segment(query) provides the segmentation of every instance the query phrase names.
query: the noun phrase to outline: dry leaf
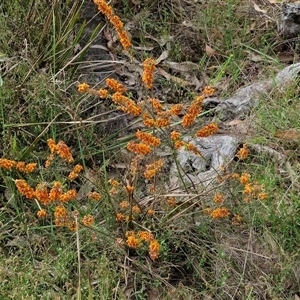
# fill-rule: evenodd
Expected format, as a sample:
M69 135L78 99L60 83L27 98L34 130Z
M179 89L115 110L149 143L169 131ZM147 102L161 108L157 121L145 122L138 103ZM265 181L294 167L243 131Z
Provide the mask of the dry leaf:
M290 130L282 131L277 131L274 136L278 138L280 138L286 140L290 140L292 141L300 139L300 130L298 129L288 129Z
M218 54L215 50L208 45L206 43L205 47L205 51L208 56L214 56Z
M267 11L262 9L255 3L254 4L254 9L259 12L261 12L265 14L266 14Z
M180 63L173 62L167 61L165 61L163 65L168 67L172 69L173 70L180 72L189 72L193 70L197 70L199 69L199 65L195 63L189 61Z
M169 52L170 51L167 50L163 51L161 55L156 59L156 63L159 64L159 63L167 58L168 58L169 54Z
M231 126L238 125L244 123L244 121L237 119L231 121L223 124L227 126Z

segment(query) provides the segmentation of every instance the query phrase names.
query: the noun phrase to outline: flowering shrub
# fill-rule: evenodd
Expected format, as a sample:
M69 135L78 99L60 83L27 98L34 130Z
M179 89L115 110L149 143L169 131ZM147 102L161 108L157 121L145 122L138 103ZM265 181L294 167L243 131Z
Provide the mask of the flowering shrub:
M194 204L188 200L184 203L180 202L182 195L177 197L176 193L171 191L165 191L159 181L166 167L166 162L159 154L158 148L168 147L173 153L182 148L202 157L201 153L194 144L184 141L183 132L197 123L197 118L201 116L203 100L214 93L214 89L209 86L205 87L200 95L196 95L190 104L176 104L167 108L160 100L149 96L138 102L131 98L126 87L115 79L107 78L105 82L105 86L98 90L92 88L86 83L78 84L79 93L88 93L113 102L117 109L140 119L143 124L143 129L136 130L135 137L126 145L129 167L124 177L110 179L105 182L101 190L96 188L86 193L85 197L86 201L108 203L113 214L113 224L108 222L108 229L115 232L114 246L144 258L149 257L153 263L162 257L164 249L168 249L168 245L164 245L164 223L169 223L183 215L188 209L192 209ZM74 159L68 146L62 141L56 142L49 138L47 142L50 153L46 160L44 167L37 167L37 163L18 162L4 158L0 159L0 167L6 171L14 171L15 177L14 183L20 194L37 206L37 218L44 219L53 217L55 227L67 227L73 231L78 229L77 219L83 227L98 228L100 220L91 212L77 211L78 190L71 185L82 176L84 169L80 164L74 165ZM211 204L200 204L201 209L197 212L203 220L214 222L218 219L222 222L235 226L240 225L243 221L242 216L232 210L232 204L225 193L220 190L211 195ZM239 187L240 196L244 203L250 203L257 200L264 200L268 197L264 186L251 178L250 174L227 173L219 179L222 183L231 181L234 185ZM124 50L130 51L131 42L122 22L109 5L104 0L94 0L99 10L105 15L116 30ZM148 57L143 63L143 72L141 80L145 88L145 95L153 89L156 67L156 60ZM52 181L40 181L39 173L44 169L51 169L54 161L67 165L69 169L68 175L61 172L54 177ZM212 123L194 131L192 136L206 138L218 132L218 124ZM147 195L152 199L145 204L140 201L140 181L147 184ZM245 160L250 153L246 143L237 153L238 160ZM37 184L30 184L24 179L25 175L31 176ZM216 171L216 177L220 176ZM60 180L54 179L60 176ZM184 196L189 197L188 192Z

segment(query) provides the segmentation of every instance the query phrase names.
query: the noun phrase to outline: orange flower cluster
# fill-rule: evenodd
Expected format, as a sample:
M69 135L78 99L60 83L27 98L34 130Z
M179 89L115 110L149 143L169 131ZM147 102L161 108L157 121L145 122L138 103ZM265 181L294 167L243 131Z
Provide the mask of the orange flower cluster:
M196 132L195 136L198 137L206 137L210 136L214 134L219 130L218 125L217 125L213 123L211 124L210 124L202 128L198 131Z
M265 186L262 184L257 183L259 182L252 182L250 181L251 177L251 175L247 173L242 173L241 175L237 174L233 174L231 177L234 179L238 179L240 183L244 185L243 190L243 194L245 195L244 202L249 203L254 199L265 200L267 199L268 195L265 191Z
M175 198L171 197L173 198L168 198L166 202L167 202L167 204L171 207L176 207L177 204Z
M125 200L123 201L118 205L122 208L125 209L129 207L129 202Z
M125 218L124 214L120 213L117 213L116 216L116 221L118 222L122 222Z
M25 162L17 162L13 160L10 160L1 158L0 161L0 167L7 170L12 170L10 169L14 168L19 171L25 173L29 173L33 172L36 168L37 164L35 163L30 163L26 164Z
M117 80L111 78L107 78L106 80L106 84L108 87L116 92L122 93L128 90L124 87L123 84L119 83Z
M69 226L70 222L70 217L67 210L65 206L59 205L61 206L56 206L55 209L54 213L55 221L54 221L56 226Z
M151 150L150 146L146 145L147 144L141 143L129 142L127 145L127 149L132 152L137 154L141 154L145 155L151 152Z
M53 186L50 191L49 193L49 197L51 201L58 201L62 193L62 189L61 184L60 182L54 182Z
M223 207L219 208L217 208L212 211L211 213L211 217L215 219L216 218L224 218L230 215L230 213L227 208Z
M35 190L31 187L28 184L25 180L17 179L16 181L15 179L15 184L19 192L28 199L32 199L35 198Z
M152 105L152 106L156 112L157 113L158 113L163 110L163 106L158 99L153 98L149 98L151 99L148 99L148 103L149 101Z
M208 86L203 89L202 94L195 97L190 106L187 110L187 112L184 116L182 120L182 126L184 127L188 127L192 125L196 118L201 112L202 110L202 106L203 100L207 97L208 97L214 93L214 89Z
M164 161L161 159L152 164L146 165L146 169L144 173L144 177L149 180L155 176L157 172L159 172L164 164Z
M70 151L69 147L62 141L60 141L56 144L54 140L50 138L47 141L48 146L52 155L50 155L47 159L45 166L48 167L49 167L50 164L54 157L53 154L58 154L62 159L67 161L71 163L75 161L74 160Z
M174 116L177 116L182 112L183 108L183 104L176 104L170 108L170 114Z
M79 175L79 173L83 170L83 166L82 166L78 164L77 164L69 174L68 177L71 181L75 180Z
M225 199L225 196L224 195L220 193L216 193L214 196L213 201L219 204L223 203Z
M157 259L159 257L160 245L158 241L156 240L154 240L150 242L149 247L149 256L153 261Z
M142 80L145 84L146 88L151 89L153 86L153 81L155 68L156 62L155 60L151 58L147 58L143 63L143 67L144 71L143 70Z
M151 134L144 132L138 130L136 133L136 137L146 144L152 146L156 147L160 145L161 141L160 139L155 137Z
M46 185L46 183L42 182L38 184L35 189L35 197L41 204L45 205L49 205L51 202L51 198L50 200L48 189Z
M183 127L187 127L191 126L194 122L197 116L201 113L202 109L202 101L196 100L194 99L192 103L188 109L187 108L187 112L184 116L182 120L182 125Z
M250 150L248 148L246 143L244 144L243 145L243 146L238 152L236 155L240 160L243 160L247 158L250 152Z
M104 0L94 0L94 4L98 5L98 10L100 11L107 17L110 22L114 27L119 37L121 43L124 49L127 50L130 46L131 48L131 43L129 37L127 33L123 28L123 23L118 16L113 13L113 11L112 7L107 4Z
M47 213L45 209L42 209L37 212L37 216L38 218L42 218L46 217Z
M148 113L144 113L142 116L143 122L146 127L155 127L156 125L156 121L152 118L150 117Z
M176 131L172 131L170 135L172 140L178 140L180 137L181 135L182 134Z
M76 190L72 189L73 190L70 190L65 193L60 195L59 200L62 202L68 202L68 201L76 199L77 195L77 194Z
M143 244L144 242L149 243L148 249L149 257L153 260L154 260L158 259L160 250L160 246L159 242L155 239L152 233L147 231L140 231L136 234L132 231L127 231L126 234L126 243L128 247L136 249L140 248Z
M93 200L95 201L99 201L102 197L103 196L99 193L94 191L95 192L89 192L87 196L88 196L88 198Z
M78 92L85 93L83 92L88 92L90 87L88 84L84 83L80 84L79 84L77 88L78 90Z
M77 86L78 92L85 93L87 93L92 94L101 98L101 99L105 99L108 95L108 90L104 89L99 89L98 91L94 89L90 88L90 86L88 84L84 83L80 84Z
M82 223L86 226L90 226L94 224L94 217L91 215L85 215L82 220Z
M118 109L123 111L129 114L131 114L135 116L139 116L141 114L142 110L142 108L132 100L127 97L123 95L119 92L117 92L113 94L111 99L117 104L119 105Z

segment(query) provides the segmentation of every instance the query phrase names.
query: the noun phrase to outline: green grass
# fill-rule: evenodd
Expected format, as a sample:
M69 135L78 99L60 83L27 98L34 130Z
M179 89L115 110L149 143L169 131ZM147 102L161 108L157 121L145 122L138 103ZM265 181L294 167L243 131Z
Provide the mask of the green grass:
M252 199L252 203L244 203L243 185L232 179L217 188L198 191L198 195L192 196L185 191L178 198L180 205L174 208L168 206L164 195L176 192L164 187L169 178L169 169L174 157L166 155L166 165L155 183L157 188L156 195L148 193L145 178L131 175L130 166L133 158L124 149L140 125L136 119L123 116L110 101L77 92L76 85L84 79L95 89L103 87L105 78L112 75L122 81L134 75L136 84L128 86L133 99L150 96L169 104L189 102L198 91L167 78L160 74L156 74L153 92L142 89L138 70L143 60L148 57L158 58L165 50L169 56L158 65L170 75L185 80L190 80L187 73L197 77L203 86L210 84L215 87L217 96L225 97L235 92L238 88L274 74L283 66L275 55L285 48L278 48L279 41L276 24L280 7L264 4L271 18L266 18L252 7L248 1L155 1L115 1L114 10L128 26L134 48L132 52L137 64L122 52L117 41L109 36L115 34L107 20L101 15L92 20L81 17L88 1L68 1L64 3L43 1L3 0L0 5L0 96L1 143L0 157L17 160L36 161L40 171L28 175L15 171L0 170L0 299L244 299L295 299L300 281L299 248L300 244L299 223L299 134L293 139L279 134L299 127L298 81L282 89L276 87L251 111L247 141L251 152L245 161L234 160L230 172L249 173L252 180L265 187L268 197L265 202ZM43 220L36 218L37 202L23 198L15 187L14 179L26 179L33 186L42 181L47 182L49 188L55 180L61 181L64 191L75 187L79 195L76 200L66 204L70 212L76 210L82 215L93 214L96 224L89 228L81 224L78 233L54 225L54 207L50 206L48 219ZM112 186L107 181L111 178L118 178L122 185L136 185L135 197L157 212L153 218L145 214L132 221L120 223L115 222L115 213L119 211L119 203L129 197L121 187L116 196L109 192ZM48 138L64 141L70 148L76 163L82 164L86 170L71 184L66 178L72 166L56 158L49 170L42 167L49 153L46 143ZM146 243L137 250L124 247L118 238L126 239L125 233L130 230L150 230L161 245L158 261L150 260ZM87 71L89 43L99 43L98 34L103 38L101 46L108 47L112 59L128 61L125 65L115 63L113 68ZM231 218L214 220L201 212L212 200L214 192L222 192L232 213L241 215L244 221L233 227ZM164 62L180 63L191 61L200 67L195 71L180 71ZM91 191L101 192L103 198L98 202L88 201L87 194ZM159 151L145 163L151 163L161 155ZM214 56L205 50L207 45L217 52ZM192 184L186 190L194 194ZM169 154L166 146L161 152ZM109 60L101 59L100 66ZM98 26L91 28L96 19ZM87 37L87 28L92 33Z

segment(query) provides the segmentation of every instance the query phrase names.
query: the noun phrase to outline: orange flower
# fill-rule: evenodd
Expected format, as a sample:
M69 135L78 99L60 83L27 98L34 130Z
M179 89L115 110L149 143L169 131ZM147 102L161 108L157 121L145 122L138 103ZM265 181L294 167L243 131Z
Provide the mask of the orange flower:
M251 194L253 192L253 188L251 184L250 183L246 183L248 184L245 184L243 192L243 194Z
M202 93L204 97L208 97L212 95L215 91L212 87L208 86L206 86L202 92Z
M118 222L122 222L124 220L125 216L121 213L117 213L116 216L116 221Z
M223 203L225 199L225 196L224 195L220 193L216 193L213 199L213 201L219 204Z
M122 93L126 91L128 89L124 87L123 84L120 83L116 80L111 78L107 78L106 81L106 85L113 90L117 92Z
M187 149L197 155L201 154L201 153L197 148L196 146L191 143L187 143L186 145Z
M56 226L68 226L70 222L70 218L68 214L67 209L63 206L57 206L56 208L55 206L54 218L55 216L55 221L54 221Z
M128 246L128 247L136 249L140 247L141 245L139 240L134 236L128 236L128 237L126 241L126 242Z
M117 33L119 37L121 43L124 49L126 50L132 46L128 33L124 30L118 30Z
M265 192L261 192L257 195L258 199L262 200L266 200L268 196L269 195Z
M179 149L185 145L186 144L182 141L176 141L175 144L175 148L178 149Z
M230 214L227 208L223 207L219 208L217 208L212 211L211 216L211 217L215 219L216 218L224 218L230 215Z
M105 89L100 89L97 91L97 95L102 99L105 99L108 95L108 91Z
M154 59L148 58L143 62L143 66L144 70L142 77L142 80L145 84L148 89L151 89L153 86L153 81L155 68L156 62Z
M243 184L245 184L249 183L249 182L251 175L247 173L242 173L240 177L240 182Z
M157 172L159 172L164 164L164 161L161 159L152 164L146 165L146 169L144 173L144 177L149 180L155 176Z
M71 163L71 162L75 161L74 160L68 146L62 141L59 141L57 145L56 146L56 152L62 159L66 160Z
M136 137L143 141L146 145L150 145L156 147L160 145L161 141L159 138L155 137L151 134L144 132L138 130L136 133Z
M107 4L104 0L94 0L94 3L98 5L98 10L100 11L109 18L110 17L113 15L113 11L112 7Z
M234 215L232 219L232 224L235 225L239 225L241 223L242 219L243 218L239 215L235 214Z
M176 206L176 202L175 198L171 198L167 199L167 204L171 207L175 207Z
M5 169L10 170L17 164L16 161L5 159L1 158L0 161L0 167L1 167Z
M156 125L158 128L167 127L170 125L170 119L166 117L162 117L164 118L157 118L156 123Z
M83 169L83 167L81 165L77 164L69 174L68 177L71 180L75 180L79 175L79 174Z
M155 213L156 212L152 209L148 209L147 212L148 215L153 216Z
M127 193L133 193L134 189L134 187L129 185L128 184L125 188Z
M26 173L30 173L34 171L37 165L37 163L28 163L30 164L26 164L24 171Z
M211 123L213 124L210 124L202 128L198 131L196 132L195 136L198 137L207 137L214 134L219 130L218 125Z
M82 220L82 223L86 226L91 226L94 222L94 217L91 215L85 215Z
M59 182L54 182L53 186L50 191L49 194L49 198L51 201L55 201L59 200L60 197L62 193L61 183Z
M143 241L149 242L155 239L154 238L154 237L152 233L148 231L139 231L137 234L139 238Z
M190 106L187 110L187 114L183 117L182 122L182 126L184 127L188 127L192 125L192 124L195 120L197 116L201 113L202 109L202 102L195 100L194 99L192 103Z
M76 199L77 195L77 194L76 190L72 189L73 190L70 190L65 193L60 195L59 200L62 202L68 202L68 201Z
M127 149L132 152L134 153L141 154L145 155L151 152L151 147L143 143L139 143L129 142L127 145Z
M79 224L78 222L76 227L76 223L77 222L73 221L68 223L68 227L70 231L75 232L79 226Z
M157 240L152 240L149 245L149 255L152 260L156 260L159 256L160 245L159 244Z
M87 92L90 86L88 84L84 83L80 84L78 86L78 92L83 92L81 93L86 92Z
M236 179L240 177L241 176L237 173L235 173L230 176L235 179Z
M17 179L16 181L15 179L15 184L19 192L28 199L32 199L35 198L35 190L31 187L28 184L25 180L23 180Z
M47 187L45 183L39 183L36 187L35 192L35 196L38 201L44 205L48 205L51 201L49 197L49 195Z
M250 150L248 148L246 143L244 144L243 145L243 146L238 152L236 156L241 160L243 160L247 158L250 152Z
M112 101L121 106L117 108L127 113L131 114L135 116L139 116L140 115L142 111L141 107L132 100L127 97L123 95L119 92L117 92L112 95Z
M47 159L45 163L45 168L48 168L51 164L51 163L54 158L54 154L50 154Z
M87 195L89 199L91 199L95 201L99 201L101 198L102 197L100 193L93 191L95 192L89 192L88 195Z
M152 105L156 112L158 112L162 110L163 109L163 105L158 101L160 100L153 98L151 98L147 100L152 104Z
M115 187L117 187L119 184L120 183L116 180L114 179L110 179L109 178L108 183Z
M124 209L129 207L129 202L127 201L122 201L119 205L120 207Z
M141 209L139 208L140 207L136 205L132 207L132 212L136 214L140 214L141 213Z
M116 30L118 31L122 30L122 29L124 25L123 23L117 15L112 15L114 16L109 17L109 20Z
M178 140L180 137L181 135L182 134L176 131L172 131L170 135L172 140Z
M66 217L68 214L67 209L63 206L56 206L55 209L54 216L55 218L59 218Z
M156 125L156 121L152 118L151 119L148 113L144 113L142 116L143 122L146 127L154 127Z
M175 104L170 110L171 115L178 115L182 112L183 108L183 104Z
M38 218L42 218L46 217L47 213L46 214L46 210L42 209L38 211L37 214Z

